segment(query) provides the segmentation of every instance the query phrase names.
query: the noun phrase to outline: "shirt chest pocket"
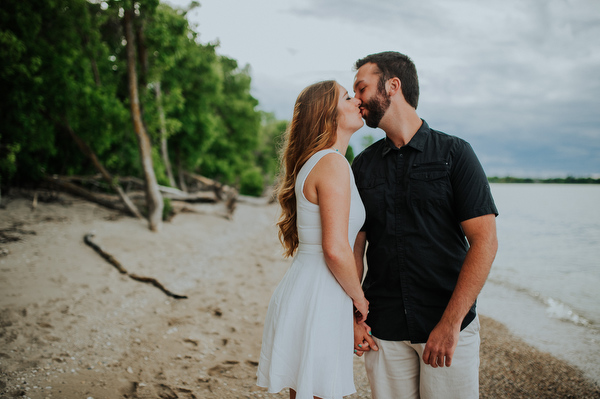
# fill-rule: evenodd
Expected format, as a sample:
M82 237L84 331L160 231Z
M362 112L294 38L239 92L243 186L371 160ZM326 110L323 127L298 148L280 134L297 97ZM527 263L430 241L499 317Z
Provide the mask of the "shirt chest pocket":
M435 204L444 204L448 199L451 193L450 187L448 163L444 162L430 164L414 165L412 170L409 175L410 179L410 194L412 202L420 205Z

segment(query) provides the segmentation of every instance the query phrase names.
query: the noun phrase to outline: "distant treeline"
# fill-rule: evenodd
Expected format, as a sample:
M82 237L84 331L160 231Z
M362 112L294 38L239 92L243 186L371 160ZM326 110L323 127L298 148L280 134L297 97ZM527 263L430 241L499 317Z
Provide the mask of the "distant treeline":
M503 177L488 177L488 181L491 183L540 183L563 184L600 184L600 179L588 177L584 178L578 178L570 176L564 178L549 178L545 179L531 178Z

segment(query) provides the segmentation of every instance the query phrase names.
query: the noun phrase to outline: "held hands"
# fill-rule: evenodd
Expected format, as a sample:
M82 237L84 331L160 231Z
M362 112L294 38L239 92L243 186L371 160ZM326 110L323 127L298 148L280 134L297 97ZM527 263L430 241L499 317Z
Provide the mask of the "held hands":
M422 357L425 364L428 364L435 368L440 367L450 367L452 362L452 358L455 350L458 343L460 330L460 324L455 326L442 320L436 326L430 334L424 349Z
M353 305L354 303L355 310L354 314L356 321L360 323L365 321L367 317L368 311L369 303L363 295L359 300L353 300Z
M364 322L360 323L359 324L355 318L354 325L354 352L358 357L362 356L364 352L372 350L378 351L378 347L374 341L371 332L371 328Z

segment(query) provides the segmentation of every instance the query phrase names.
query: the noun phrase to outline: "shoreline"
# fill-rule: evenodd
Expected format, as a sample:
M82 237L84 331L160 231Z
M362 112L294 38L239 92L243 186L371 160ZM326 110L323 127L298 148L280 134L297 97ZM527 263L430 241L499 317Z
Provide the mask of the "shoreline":
M587 379L600 385L600 344L600 331L595 325L584 325L578 324L573 320L564 320L552 316L552 307L544 302L543 298L532 296L528 293L512 289L504 284L492 280L487 282L478 299L478 311L483 314L501 323L513 334L525 343L541 351L546 352L581 369Z
M277 215L277 205L238 204L232 220L213 215L180 213L158 233L149 232L146 223L60 193L61 202L41 203L33 211L27 199L11 198L5 209L0 209L0 230L20 222L21 240L0 245L0 273L0 289L3 293L0 308L0 397L61 398L146 398L165 397L194 398L287 397L287 392L271 396L254 384L262 334L262 327L270 295L290 264L283 258L274 225ZM520 336L482 311L481 397L587 397L600 395L598 385L569 363L536 349L515 337ZM171 291L189 296L180 300L170 298L153 286L134 281L122 275L83 242L83 235L95 233L94 241L118 260L129 272L155 278ZM358 392L349 398L370 398L370 392L360 357L355 359L355 379Z

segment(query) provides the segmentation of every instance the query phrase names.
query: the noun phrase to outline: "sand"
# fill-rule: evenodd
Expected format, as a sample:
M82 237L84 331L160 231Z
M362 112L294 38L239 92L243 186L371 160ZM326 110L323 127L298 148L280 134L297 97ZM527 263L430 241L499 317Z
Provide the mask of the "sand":
M26 397L33 398L266 398L287 397L287 392L272 396L254 385L264 318L271 293L289 265L289 260L283 259L274 224L278 211L276 205L239 203L232 220L216 214L179 213L156 234L148 230L146 223L63 194L50 203L40 202L34 210L29 195L4 197L0 219L0 292L0 398ZM532 348L511 335L502 324L482 316L481 398L581 398L600 397L600 389L573 366ZM82 241L87 233L94 234L93 241L112 255L131 273L154 278L174 293L186 295L188 299L172 299L152 285L137 282L120 273ZM350 398L370 398L370 393L361 358L354 358L357 393Z

